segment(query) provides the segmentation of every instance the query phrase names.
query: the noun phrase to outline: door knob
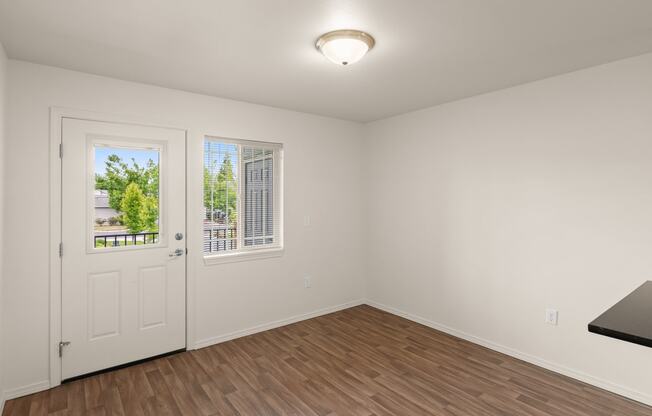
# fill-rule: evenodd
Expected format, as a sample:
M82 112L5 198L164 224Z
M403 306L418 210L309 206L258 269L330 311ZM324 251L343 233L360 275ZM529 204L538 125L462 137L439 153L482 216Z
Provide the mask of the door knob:
M182 256L184 254L184 250L182 249L176 249L174 252L169 254L169 257L175 257Z

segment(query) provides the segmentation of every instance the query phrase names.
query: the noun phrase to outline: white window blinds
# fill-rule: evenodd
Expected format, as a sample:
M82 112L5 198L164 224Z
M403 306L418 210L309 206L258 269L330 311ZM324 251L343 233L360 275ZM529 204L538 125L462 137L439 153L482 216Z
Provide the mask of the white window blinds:
M205 209L204 230L204 255L213 255L250 251L262 248L281 247L281 185L281 146L274 144L206 138L204 146L204 205Z

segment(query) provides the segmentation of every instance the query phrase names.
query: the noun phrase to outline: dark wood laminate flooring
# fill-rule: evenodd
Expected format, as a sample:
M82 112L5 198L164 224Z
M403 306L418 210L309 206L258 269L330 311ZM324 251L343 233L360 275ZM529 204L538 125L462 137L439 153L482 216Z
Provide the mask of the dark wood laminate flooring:
M368 306L360 306L199 350L178 354L69 383L53 389L7 402L3 416L52 415L294 415L316 416L337 415L400 415L493 416L502 415L635 416L652 416L652 408L434 330Z

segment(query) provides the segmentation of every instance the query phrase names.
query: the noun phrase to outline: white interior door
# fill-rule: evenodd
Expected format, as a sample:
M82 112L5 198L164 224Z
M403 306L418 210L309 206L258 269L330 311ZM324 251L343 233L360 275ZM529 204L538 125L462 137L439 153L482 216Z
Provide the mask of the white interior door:
M180 349L186 346L185 183L185 132L180 130L64 118L62 128L62 341L71 343L62 348L62 380Z

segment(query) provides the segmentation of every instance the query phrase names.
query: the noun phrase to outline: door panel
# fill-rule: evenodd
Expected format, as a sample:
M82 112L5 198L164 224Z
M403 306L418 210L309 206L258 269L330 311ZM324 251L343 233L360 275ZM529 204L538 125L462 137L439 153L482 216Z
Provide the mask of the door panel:
M89 324L89 341L97 340L103 337L114 336L120 334L120 313L121 295L120 291L121 273L117 271L105 273L92 273L88 275L88 315L87 319Z
M166 325L166 312L168 308L167 283L167 269L163 266L140 268L140 299L139 303L140 307L140 329L143 330Z
M62 239L64 250L62 261L62 339L71 343L62 350L62 380L137 360L184 348L186 327L185 241L173 238L176 233L185 233L185 132L179 130L63 118L62 135L64 154L62 165Z

